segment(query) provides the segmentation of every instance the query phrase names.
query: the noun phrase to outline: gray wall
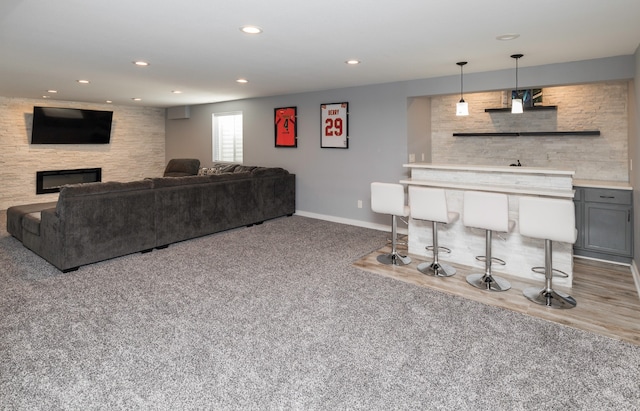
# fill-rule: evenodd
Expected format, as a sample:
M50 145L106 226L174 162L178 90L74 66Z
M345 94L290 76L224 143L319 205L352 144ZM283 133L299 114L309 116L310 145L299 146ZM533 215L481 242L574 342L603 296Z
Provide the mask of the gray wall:
M244 118L244 164L251 165L280 166L297 175L297 209L307 214L338 221L386 222L370 211L369 183L375 180L396 182L407 174L401 164L407 163L407 97L403 88L395 83L373 86L337 90L203 105L191 107L191 119L167 120L166 128L167 142L166 148L167 160L174 157L197 157L204 166L211 163L211 114L242 109ZM320 104L349 102L349 149L320 148ZM298 139L297 148L274 148L274 107L297 106ZM357 208L358 199L363 201L363 209Z
M388 225L388 218L370 212L369 184L373 181L395 182L408 175L402 165L408 162L409 148L426 151L426 161L430 160L430 148L427 142L420 144L419 137L430 123L429 111L425 110L422 122L418 106L429 107L423 99L427 96L459 93L459 74L446 77L333 90L195 106L191 107L191 119L166 121L166 159L177 157L197 157L205 166L211 162L211 113L242 110L244 114L245 164L284 167L297 175L297 209L301 214L366 226ZM526 87L558 85L633 79L636 74L635 63L637 55L533 67L521 67L519 73L519 86ZM349 102L349 149L320 149L320 103ZM274 148L273 109L284 106L298 106L298 148ZM465 72L465 92L496 90L513 88L515 80L514 69L472 74L472 61ZM357 200L362 200L364 207L357 209Z

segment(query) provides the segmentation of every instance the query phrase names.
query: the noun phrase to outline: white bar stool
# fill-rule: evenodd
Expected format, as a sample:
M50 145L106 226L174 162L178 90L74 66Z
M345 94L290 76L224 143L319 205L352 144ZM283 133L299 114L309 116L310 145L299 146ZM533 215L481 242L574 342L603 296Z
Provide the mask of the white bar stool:
M432 245L425 248L433 251L433 263L423 262L416 267L422 274L444 277L453 276L456 272L455 268L449 265L440 263L438 258L439 250L450 253L450 249L438 246L438 223L448 224L456 221L459 217L459 213L448 211L445 189L409 186L409 205L411 213L411 218L421 220L432 221Z
M552 241L575 243L577 236L577 230L575 224L575 210L573 201L569 200L534 197L521 197L519 203L520 235L545 240L545 288L529 287L523 290L523 294L530 300L536 303L554 308L573 308L578 304L574 298L566 294L552 289L553 268L552 263Z
M392 215L392 236L391 240L392 246L392 250L391 254L381 255L377 257L378 262L385 264L400 265L406 265L411 263L410 257L399 254L397 250L397 217L407 217L411 214L409 206L405 205L405 199L404 186L400 184L390 183L373 182L371 185L371 210L377 213L388 214Z
M510 232L516 223L508 218L508 199L507 194L470 191L464 191L463 220L463 224L467 227L478 228L486 230L486 237L485 244L486 252L484 257L485 265L485 272L481 274L471 274L466 277L467 282L475 287L492 291L505 291L511 288L511 284L507 280L492 275L492 263L496 261L504 265L504 261L492 257L491 252L492 232Z

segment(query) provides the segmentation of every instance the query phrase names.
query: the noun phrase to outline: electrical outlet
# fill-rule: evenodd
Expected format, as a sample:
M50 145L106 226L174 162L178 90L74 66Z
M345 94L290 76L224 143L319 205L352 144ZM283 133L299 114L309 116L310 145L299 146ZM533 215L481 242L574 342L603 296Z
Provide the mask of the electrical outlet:
M424 162L425 160L425 155L423 152L421 156L422 158L422 160L420 161Z
M363 206L362 200L358 200L357 203L357 207L361 209Z
M411 163L415 162L415 154L411 153L413 154L409 154L409 162Z

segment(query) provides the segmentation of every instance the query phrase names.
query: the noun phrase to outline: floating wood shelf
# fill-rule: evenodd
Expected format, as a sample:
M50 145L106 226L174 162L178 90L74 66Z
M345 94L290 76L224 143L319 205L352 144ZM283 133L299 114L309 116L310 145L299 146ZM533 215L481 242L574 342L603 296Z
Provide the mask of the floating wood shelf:
M600 130L587 130L585 131L553 131L531 132L483 132L461 133L453 133L453 137L485 137L489 136L506 137L529 136L565 136L569 135L586 136L600 136Z
M555 111L557 110L557 106L553 106L549 105L550 106L541 106L525 107L522 109L526 112L529 111L538 111L551 110ZM507 108L488 108L483 111L487 112L511 112L511 108L509 107L505 107Z

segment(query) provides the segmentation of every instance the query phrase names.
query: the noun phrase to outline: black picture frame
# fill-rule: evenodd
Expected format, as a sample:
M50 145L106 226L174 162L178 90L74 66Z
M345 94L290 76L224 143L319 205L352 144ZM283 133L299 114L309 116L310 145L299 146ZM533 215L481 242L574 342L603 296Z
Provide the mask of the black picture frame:
M321 148L336 148L347 149L349 145L349 102L340 102L338 103L321 104Z
M274 123L275 147L297 147L297 106L291 106L287 107L274 108Z

